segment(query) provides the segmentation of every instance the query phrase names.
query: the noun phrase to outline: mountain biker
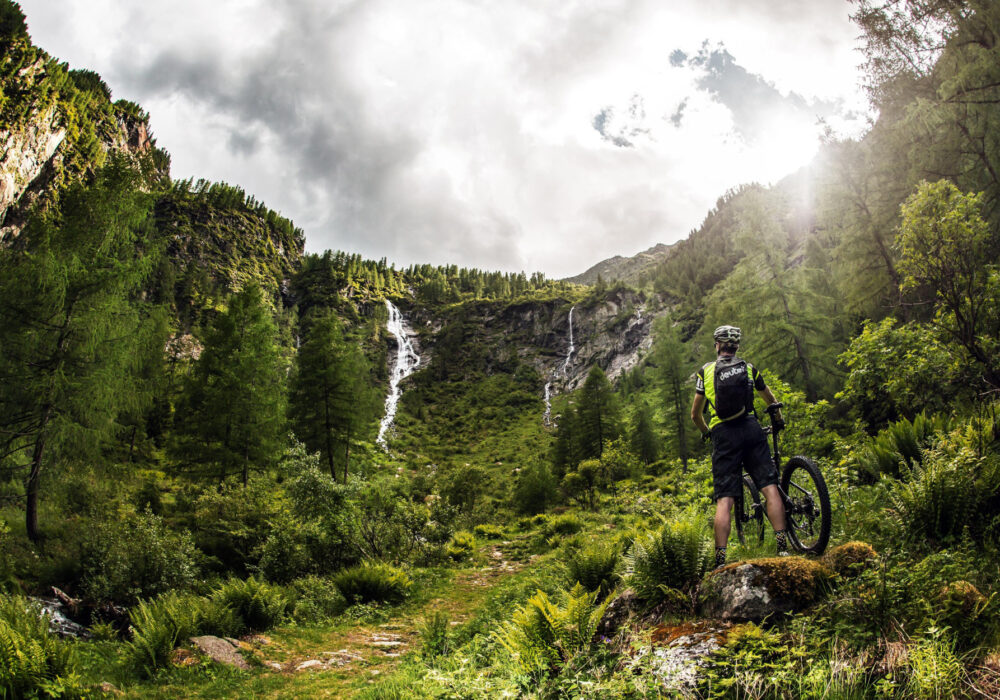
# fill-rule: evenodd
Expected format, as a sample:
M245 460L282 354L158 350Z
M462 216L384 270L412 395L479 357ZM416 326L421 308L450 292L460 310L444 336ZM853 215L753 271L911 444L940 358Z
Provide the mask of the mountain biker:
M742 487L742 472L745 468L765 498L767 515L776 535L778 555L787 555L787 537L784 505L778 490L778 473L769 450L766 437L753 411L753 389L770 405L775 403L775 397L765 383L759 369L736 356L741 338L741 329L724 324L713 331L717 360L703 366L698 372L691 417L705 439L713 440L712 469L716 510L714 520L715 548L715 563L717 568L725 564L731 512ZM779 410L774 413L774 424L779 428L784 425ZM706 407L710 422L706 424L704 414Z

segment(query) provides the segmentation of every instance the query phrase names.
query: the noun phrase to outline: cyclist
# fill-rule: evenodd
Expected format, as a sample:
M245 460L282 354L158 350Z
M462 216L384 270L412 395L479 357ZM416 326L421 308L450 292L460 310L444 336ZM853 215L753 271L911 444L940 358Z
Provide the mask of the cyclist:
M788 555L785 510L778 488L778 473L769 450L766 437L753 411L754 388L769 405L775 403L775 397L765 383L759 369L736 356L741 338L740 328L724 324L713 331L717 360L703 366L698 372L691 417L705 439L713 440L712 469L716 510L714 519L715 549L715 563L717 568L725 563L731 513L742 486L742 472L745 468L765 498L767 515L776 535L778 555ZM779 410L774 415L775 426L784 426ZM703 415L707 409L709 420L707 424Z

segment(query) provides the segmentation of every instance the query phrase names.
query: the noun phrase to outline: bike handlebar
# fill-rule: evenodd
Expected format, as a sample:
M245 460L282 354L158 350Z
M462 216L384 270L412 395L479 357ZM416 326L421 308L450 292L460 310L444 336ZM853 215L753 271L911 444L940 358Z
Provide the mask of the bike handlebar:
M767 406L765 410L770 414L782 408L783 406L783 402L776 402Z

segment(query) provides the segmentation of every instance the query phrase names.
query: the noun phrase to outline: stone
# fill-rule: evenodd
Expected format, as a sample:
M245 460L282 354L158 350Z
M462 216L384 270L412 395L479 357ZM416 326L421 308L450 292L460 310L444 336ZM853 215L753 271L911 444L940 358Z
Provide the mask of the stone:
M616 635L628 619L634 614L640 610L641 603L632 589L627 589L608 604L596 628L595 638L610 638Z
M202 653L216 662L243 670L249 670L250 666L229 641L210 635L191 637L190 642Z
M738 620L759 621L770 616L800 611L819 600L825 593L833 572L817 561L800 557L776 557L730 564L710 573L703 584L700 603L701 613L704 617L726 620Z
M321 661L316 659L312 659L303 662L297 665L295 669L297 672L304 671L312 669L323 669L327 666Z
M632 661L633 667L644 666L662 683L663 689L687 698L696 690L699 671L707 662L707 658L724 643L727 626L702 621L695 623L685 623L678 625L661 625L652 631L650 647L640 649Z
M262 664L266 667L278 672L282 672L284 669L281 663L273 661L266 661Z
M115 697L123 696L124 692L111 683L103 680L98 687L101 692L106 695L111 695Z

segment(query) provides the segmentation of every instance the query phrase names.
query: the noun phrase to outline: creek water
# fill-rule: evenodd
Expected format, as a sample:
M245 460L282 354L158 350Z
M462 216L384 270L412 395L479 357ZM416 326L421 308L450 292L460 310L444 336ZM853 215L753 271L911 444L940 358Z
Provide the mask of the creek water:
M388 449L387 442L387 435L394 421L401 393L400 383L407 377L411 375L420 364L420 357L414 348L405 319L399 309L390 300L384 300L389 316L387 323L387 330L394 336L397 346L397 351L390 377L389 392L385 401L385 412L380 424L377 441L384 449Z

